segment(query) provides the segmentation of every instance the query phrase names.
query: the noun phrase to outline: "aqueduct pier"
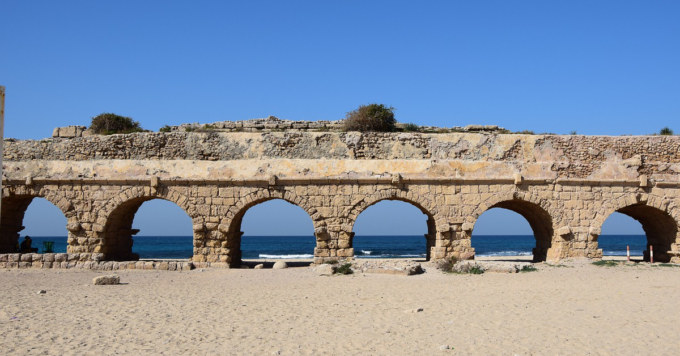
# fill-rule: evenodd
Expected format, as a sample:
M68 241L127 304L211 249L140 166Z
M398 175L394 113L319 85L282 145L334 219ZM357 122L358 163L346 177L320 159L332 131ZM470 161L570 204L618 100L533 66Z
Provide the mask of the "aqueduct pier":
M680 262L680 136L578 136L463 133L427 134L422 133L288 132L200 132L145 133L36 140L5 140L0 239L0 267L35 267L94 266L109 261L134 261L132 220L141 203L153 199L169 200L182 208L193 221L193 264L199 266L236 266L240 264L241 221L248 208L271 199L283 199L304 209L313 221L316 240L315 262L353 257L353 225L360 212L381 200L401 200L417 206L427 217L427 258L475 258L470 238L477 218L489 208L499 207L514 211L527 218L537 242L533 251L535 261L601 257L598 240L604 220L617 211L639 220L658 261ZM35 197L43 197L58 207L68 220L68 254L19 254L15 252L26 208Z

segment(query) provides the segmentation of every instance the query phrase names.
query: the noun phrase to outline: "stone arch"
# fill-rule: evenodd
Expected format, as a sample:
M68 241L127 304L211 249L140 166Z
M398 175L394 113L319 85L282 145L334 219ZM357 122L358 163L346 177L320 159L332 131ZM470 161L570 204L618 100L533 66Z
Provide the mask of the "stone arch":
M633 218L641 224L647 239L647 247L643 254L644 260L649 261L649 246L653 247L655 261L666 262L671 260L672 245L677 243L680 238L680 230L678 224L679 209L674 205L670 205L670 200L655 195L629 194L607 202L601 207L592 223L590 230L593 243L596 245L604 222L613 212L618 212Z
M259 189L248 194L242 197L233 205L229 208L226 214L225 220L231 225L240 217L241 219L247 210L251 207L269 200L280 199L286 201L303 209L309 215L313 222L315 229L320 227L323 223L322 216L318 213L317 209L309 204L308 200L299 196L292 191L283 189L271 189Z
M25 213L34 198L44 198L59 209L67 219L67 226L68 234L71 234L70 230L74 230L75 225L79 226L75 210L72 203L61 192L49 189L45 187L23 186L13 186L3 189L1 218L0 227L0 253L6 253L15 252L20 235L20 231L24 229L23 222Z
M167 187L161 187L154 189L147 187L132 187L122 191L107 201L97 212L97 223L94 229L98 236L99 245L94 252L103 253L103 260L137 260L138 256L132 253L133 238L131 237L140 231L132 228L134 217L140 207L144 202L155 199L162 199L176 204L191 218L195 225L203 217L198 217L195 209L187 197L175 190ZM197 232L194 228L194 240L197 240Z
M516 191L516 192L494 195L487 200L481 203L466 220L472 228L479 217L485 212L493 208L501 208L513 211L519 214L527 220L533 232L536 242L536 246L532 250L534 262L545 261L548 257L548 251L553 245L555 234L555 220L560 217L554 213L550 203L546 200L541 199L537 196L528 192L524 192ZM468 237L471 238L472 230L471 228L468 233Z
M328 235L325 222L317 209L309 204L308 200L296 194L292 190L269 188L262 188L249 193L243 196L233 205L228 210L220 225L220 227L226 235L226 242L230 257L228 262L232 266L239 266L241 262L241 238L243 234L241 230L241 225L246 212L253 206L272 200L280 199L303 209L308 215L313 223L314 231L318 246L320 241L328 241Z
M418 208L423 214L427 216L427 234L425 234L426 244L426 260L430 260L432 256L432 250L437 244L437 240L442 238L438 232L444 232L448 233L448 224L444 218L439 217L437 208L434 203L433 199L429 199L415 192L404 189L393 188L381 191L368 196L364 197L353 204L346 215L347 237L349 247L353 249L353 242L354 234L353 230L356 220L360 214L368 208L382 201L389 200L401 201L412 205Z

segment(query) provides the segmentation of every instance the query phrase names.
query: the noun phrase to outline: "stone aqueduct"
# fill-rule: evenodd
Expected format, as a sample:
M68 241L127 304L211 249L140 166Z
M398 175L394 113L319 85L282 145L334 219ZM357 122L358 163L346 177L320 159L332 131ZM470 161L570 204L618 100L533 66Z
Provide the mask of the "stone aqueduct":
M39 261L43 267L59 266L59 259L17 255L15 251L27 207L35 197L43 197L59 208L67 218L68 254L61 257L62 264L91 265L111 261L134 261L132 223L137 209L147 200L162 199L177 203L193 220L194 266L236 266L240 265L241 221L248 208L270 199L283 199L304 209L313 221L316 239L315 262L353 257L353 225L360 212L381 200L401 200L417 206L427 217L427 258L475 258L470 238L477 218L490 208L498 207L512 210L527 218L537 242L533 251L535 261L601 257L598 240L603 222L615 211L631 216L641 223L658 261L680 262L680 137L621 137L493 134L483 133L359 133L290 131L257 133L181 132L59 138L31 141L5 140L0 239L0 264L11 266Z

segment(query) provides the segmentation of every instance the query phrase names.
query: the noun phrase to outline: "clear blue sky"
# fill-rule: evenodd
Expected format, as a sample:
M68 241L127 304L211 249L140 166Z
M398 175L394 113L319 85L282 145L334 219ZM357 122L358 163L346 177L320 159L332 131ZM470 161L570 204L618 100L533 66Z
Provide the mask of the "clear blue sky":
M338 119L360 104L379 102L395 107L398 121L429 125L497 124L513 130L564 133L574 130L583 134L649 134L667 126L680 131L680 1L251 1L245 2L170 1L3 1L0 7L0 84L7 87L5 136L25 139L49 137L53 127L74 124L88 125L91 117L106 111L134 117L144 128L155 130L166 124L246 119L270 115L299 120Z

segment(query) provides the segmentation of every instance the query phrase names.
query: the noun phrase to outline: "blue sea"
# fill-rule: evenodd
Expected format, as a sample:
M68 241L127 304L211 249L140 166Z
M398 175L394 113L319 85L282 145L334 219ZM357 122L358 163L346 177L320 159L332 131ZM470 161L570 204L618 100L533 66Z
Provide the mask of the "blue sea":
M312 258L316 239L312 236L242 236L242 258L247 259L265 258L270 259L294 259ZM425 238L421 235L416 236L354 236L354 246L356 258L424 258L426 249ZM157 258L178 259L192 257L193 245L191 236L138 236L134 238L133 252L138 253L141 258L152 259ZM472 245L475 249L477 256L502 256L531 255L535 242L533 235L484 235L472 237ZM631 255L641 255L646 246L646 237L642 235L601 235L599 239L599 248L603 249L603 255L626 256L626 245L630 245ZM43 241L53 241L53 251L59 253L66 252L66 237L33 237L33 247L39 247L39 252L43 252Z

